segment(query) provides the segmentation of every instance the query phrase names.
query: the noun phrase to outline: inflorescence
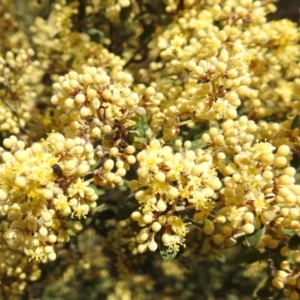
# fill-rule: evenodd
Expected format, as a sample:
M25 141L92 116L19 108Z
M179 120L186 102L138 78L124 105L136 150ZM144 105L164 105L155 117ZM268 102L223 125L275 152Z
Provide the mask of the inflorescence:
M116 244L124 249L117 256L119 272L131 272L125 261L131 255L137 257L148 250L152 252L159 251L164 259L171 260L180 252L190 247L188 235L196 229L202 234L203 248L222 250L242 245L261 253L278 253L281 262L271 269L272 285L292 300L299 298L300 288L299 270L300 254L299 244L291 246L294 240L299 241L300 231L299 137L300 65L299 28L290 20L268 21L267 14L277 11L272 1L233 0L187 1L168 0L162 3L169 23L157 16L149 38L143 37L141 27L135 25L143 18L138 1L93 1L82 10L81 1L70 4L63 0L55 0L48 17L37 17L28 28L30 39L20 29L9 0L0 5L0 30L16 32L10 36L6 33L0 51L0 131L2 143L0 150L0 183L1 247L4 257L18 257L19 267L11 261L1 262L1 268L12 268L0 275L19 279L18 296L25 288L27 280L37 280L41 274L37 263L57 260L60 249L89 225L83 220L95 218L112 192L121 191L129 199L135 199L125 220L117 219L115 233L109 232L105 238L108 243L113 239L121 239ZM116 39L123 40L119 50L108 26L119 29L124 21L126 25L125 35L118 33ZM104 17L108 25L97 31L92 23ZM83 18L89 20L83 30L78 30ZM118 287L126 286L124 276ZM151 19L144 19L144 30ZM127 264L136 265L136 260ZM97 43L94 34L100 39Z

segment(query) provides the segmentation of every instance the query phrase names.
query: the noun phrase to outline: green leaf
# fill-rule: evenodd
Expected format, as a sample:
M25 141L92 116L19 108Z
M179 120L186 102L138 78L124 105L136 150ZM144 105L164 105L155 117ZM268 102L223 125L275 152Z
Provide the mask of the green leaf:
M141 12L136 15L135 16L133 20L138 20L142 19L146 16L150 14L146 11L143 11Z
M254 297L252 298L258 300L266 299L275 299L276 297L274 298L274 295L277 295L276 290L272 285L271 283L272 279L266 274L264 274L261 279L258 283L252 295Z
M272 249L272 251L269 250L270 256L270 260L271 260L273 265L275 269L279 269L281 268L280 265L281 267L281 262L287 258L283 256L282 256L280 252L280 249L278 248L276 249Z
M125 192L129 190L129 183L130 181L126 179L123 179L124 181L123 185L119 187L119 189L121 192Z
M204 221L198 222L197 223L194 219L193 221L193 218L187 217L186 216L184 220L187 221L200 228L203 228L204 224Z
M128 5L130 6L124 7L122 8L120 14L120 19L122 23L125 23L129 18L132 11L132 5Z
M124 220L130 218L131 215L134 210L130 207L121 207L123 208L119 210L115 218L118 221Z
M77 235L72 229L67 229L66 232L70 237L73 237Z
M152 33L155 31L156 26L153 24L152 24L145 28L145 29L141 35L139 36L139 40L141 44L145 44L149 42L151 38Z
M107 220L114 219L116 215L114 211L113 210L109 208L109 209L106 210L102 212L96 214L96 217L102 220Z
M300 165L300 157L297 153L293 153L291 162L290 162L292 167L293 167L297 170L299 169Z
M272 285L271 283L267 283L266 285L258 289L258 291L256 293L257 297L259 297L258 299L262 300L263 299L275 299L274 297L277 291L276 290Z
M86 9L86 5L85 0L79 0L78 16L80 20L83 20L85 16Z
M143 144L147 141L146 136L146 132L148 128L148 125L146 117L140 117L136 122L135 128L133 130L129 130L130 140L135 144Z
M289 229L284 229L283 231L286 236L290 237L294 236L295 232L293 230Z
M173 19L171 15L172 14L164 14L164 16L163 14L161 18L162 24L162 25L166 27L170 24L172 23Z
M3 90L1 89L6 90L7 88L7 87L4 83L0 83L0 90Z
M268 259L269 258L269 254L267 251L263 251L263 252L258 250L254 248L254 249L249 251L239 259L239 263L244 264L252 264L252 263Z
M95 213L101 213L109 209L109 208L106 204L102 204L98 206L93 210L94 212Z
M146 117L141 117L136 124L136 129L138 132L140 137L146 138L146 132L148 128L148 125Z
M151 4L147 3L145 4L144 5L148 13L155 15L158 15L158 12Z
M300 237L296 234L294 234L290 239L288 242L288 248L292 250L297 250L299 248L300 244Z
M192 141L192 145L191 149L193 150L198 149L203 149L206 144L200 139Z
M92 29L87 30L87 34L91 36L91 37L95 36L98 37L98 41L96 42L101 43L103 43L105 39L105 35L104 32L95 28L90 28Z
M298 113L294 118L291 125L291 130L293 130L300 126L300 117Z
M172 261L176 256L178 252L173 250L170 250L169 247L165 246L162 241L161 238L161 236L159 236L159 240L158 243L160 254L163 259L163 260L168 261Z
M246 235L245 238L246 240L249 244L249 246L254 246L258 244L261 240L265 232L265 227L263 227L253 233L249 235Z

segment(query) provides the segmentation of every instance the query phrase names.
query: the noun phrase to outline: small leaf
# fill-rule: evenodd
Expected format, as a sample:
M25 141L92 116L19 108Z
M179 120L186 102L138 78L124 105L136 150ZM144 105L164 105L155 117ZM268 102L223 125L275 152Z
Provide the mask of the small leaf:
M123 201L119 201L122 203L119 203L118 208L116 211L116 214L115 219L118 220L124 220L130 218L130 217L132 213L133 212L138 209L139 205L134 196L134 194L130 194L129 196L122 200L125 200Z
M288 242L288 248L291 250L297 250L300 245L300 237L296 234L294 234L290 239Z
M139 13L136 15L135 16L133 19L135 21L140 20L146 17L147 16L149 16L149 14L146 10L144 11L143 11Z
M6 90L7 88L7 87L4 83L0 83L0 90L3 90L1 89Z
M136 15L135 16L133 20L138 20L142 19L148 15L148 12L147 11L143 11L141 12Z
M156 9L150 4L149 3L145 3L144 5L148 13L155 15L158 15L158 13Z
M76 234L72 229L68 229L67 231L66 229L66 233L71 237L75 237L76 235Z
M253 233L249 235L247 235L245 236L246 240L249 244L250 246L254 246L258 244L261 240L265 232L265 227L263 227L259 229Z
M295 234L293 230L289 229L284 229L283 231L286 236L291 237L295 235L293 234Z
M115 217L116 220L119 221L124 220L130 218L131 215L134 210L132 208L128 207L123 207L122 209L118 211L117 215Z
M122 8L120 14L120 19L122 23L125 23L129 18L132 11L132 5L128 5L130 6L124 7Z
M205 147L203 146L206 146L205 142L202 141L202 139L198 139L193 141L192 140L192 144L191 148L192 150L196 149L200 149L198 148L202 149Z
M102 204L98 206L93 210L95 213L100 213L105 211L109 209L109 206L105 204Z
M300 126L300 117L298 113L294 118L291 125L291 130L293 130Z
M194 225L200 228L203 228L204 225L204 221L198 222L197 223L194 219L193 221L193 218L187 217L186 216L184 220L189 222Z
M120 186L119 189L121 192L125 192L129 190L129 183L130 181L126 179L123 179L124 181L123 185Z
M254 248L254 249L249 251L243 256L239 259L239 263L244 264L252 264L252 263L268 259L269 257L269 253L266 251L263 252L258 250Z
M256 293L256 294L259 298L260 299L273 299L274 295L276 292L276 291L272 285L273 284L269 283L259 289L258 290Z
M176 256L178 252L173 250L170 250L169 247L165 246L162 241L160 235L158 243L160 253L163 260L168 261L172 261Z
M98 41L96 42L101 43L103 43L105 39L105 35L103 31L102 33L102 31L95 28L92 28L88 30L87 33L89 35L92 37L92 36L96 36L98 37Z
M86 9L86 5L85 0L79 0L78 16L80 20L83 20L85 16Z
M154 26L156 25L152 24L145 28L145 29L141 35L139 36L139 40L141 44L145 44L148 43L148 42L151 38L152 33L154 32L156 27Z
M146 117L142 117L137 121L136 125L136 129L138 132L140 137L146 138L146 132L148 128L147 120Z
M114 218L116 214L113 209L106 205L107 204L102 204L95 209L96 213L95 212L94 218L97 218L101 220L107 220L112 219Z
M171 15L172 14L166 14L162 15L161 19L162 23L162 26L168 27L167 26L172 23L173 19Z
M298 169L300 165L300 157L297 153L293 153L291 162L290 162L292 167L295 167L293 168Z
M277 249L273 249L271 253L270 251L270 257L273 265L275 269L280 269L281 263L285 258L281 255L280 250L278 247Z
M148 128L148 125L146 117L141 117L137 120L136 121L135 127L133 130L129 130L129 134L131 142L135 143L133 144L144 144L146 141L146 132ZM139 146L135 145L135 147L137 147Z

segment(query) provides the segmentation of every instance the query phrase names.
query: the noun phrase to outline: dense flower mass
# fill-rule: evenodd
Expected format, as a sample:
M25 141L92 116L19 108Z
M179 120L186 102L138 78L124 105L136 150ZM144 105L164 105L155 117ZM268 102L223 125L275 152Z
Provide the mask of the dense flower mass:
M221 184L216 171L213 165L213 157L208 153L200 149L196 151L190 150L174 153L171 147L167 146L162 146L158 140L152 140L147 148L139 153L137 157L140 166L137 171L138 179L130 182L130 188L135 189L144 187L145 189L138 191L135 196L141 205L141 212L137 211L132 213L132 217L140 226L144 227L137 237L137 241L141 243L138 247L138 252L145 252L147 245L150 251L154 251L157 249L156 234L160 236L157 240L161 240L164 246L168 247L169 252L178 251L180 245L185 246L185 237L188 232L188 222L185 221L185 214L190 212L192 217L195 221L204 221L204 227L203 229L206 234L211 234L213 230L213 225L208 219L215 207L215 203L211 200L216 197L215 191L221 188Z
M299 26L291 20L271 17L277 8L274 0L177 0L149 1L124 0L104 1L30 0L27 7L22 0L1 0L0 5L0 30L3 34L0 46L0 201L0 299L66 299L98 299L99 295L110 299L195 299L195 295L204 295L200 299L239 298L287 297L292 300L300 299L300 178L299 174L300 140L300 35ZM24 11L25 18L21 19L17 11Z
M5 231L4 237L11 248L21 250L27 255L39 261L55 260L56 256L53 246L56 242L65 242L69 240L69 236L66 231L71 226L63 220L70 215L79 218L86 216L90 208L95 207L98 196L92 188L88 186L90 182L81 180L83 176L90 171L90 164L94 164L93 153L93 146L81 138L71 139L65 139L63 135L58 133L51 133L46 140L33 144L26 149L24 143L13 136L4 140L2 145L10 151L1 150L2 157L0 187L1 203L1 215L7 215L8 220L11 221L9 229ZM80 228L80 224L74 226Z

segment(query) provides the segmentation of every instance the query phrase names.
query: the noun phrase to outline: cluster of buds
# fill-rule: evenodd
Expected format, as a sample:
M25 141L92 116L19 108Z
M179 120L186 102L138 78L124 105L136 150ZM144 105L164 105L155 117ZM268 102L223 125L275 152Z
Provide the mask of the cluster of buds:
M139 102L139 97L137 93L131 91L131 87L133 80L132 75L122 72L118 72L112 79L100 68L90 67L86 67L82 75L74 71L69 72L66 76L61 76L58 83L53 86L58 91L51 99L52 104L57 105L61 111L60 120L64 125L67 137L81 136L87 139L106 140L110 141L109 146L113 144L112 142L121 142L117 140L127 138L125 132L127 128L131 127L136 124L132 119L137 116L145 114L145 110L138 106Z
M185 237L188 231L188 222L184 220L187 214L196 222L204 222L204 227L203 229L206 234L212 234L214 230L213 224L209 219L213 210L215 205L214 198L221 187L221 183L213 164L213 157L208 153L199 149L194 151L190 150L174 153L171 147L161 145L160 141L156 140L152 140L146 149L138 153L137 158L140 167L137 171L138 179L130 181L130 188L133 190L141 189L136 192L135 196L140 205L140 209L132 213L132 219L138 222L139 226L143 227L137 237L138 247L138 252L144 252L148 249L155 252L160 242L167 248L169 252L177 252L181 246L185 246Z
M21 130L30 119L31 117L29 111L33 108L32 98L36 97L36 93L32 91L32 86L37 85L40 76L37 74L36 79L32 79L32 74L38 70L39 63L33 59L35 53L33 49L29 48L27 49L19 49L15 53L11 51L7 51L3 57L0 56L0 85L1 83L0 96L1 100L0 105L0 132L9 132L13 134L19 134Z
M280 254L287 259L281 261L280 265L280 269L276 270L274 277L272 281L272 285L276 288L282 291L285 296L292 300L296 300L299 299L299 291L300 287L299 270L297 266L300 261L300 254L299 250L289 250L286 246L281 248Z
M135 125L137 119L146 114L145 108L139 106L140 99L139 95L131 90L133 79L131 75L123 72L119 72L111 78L100 68L90 67L86 67L82 75L74 71L69 72L66 76L61 76L58 83L53 86L58 90L57 94L53 96L51 100L53 104L58 106L61 112L60 119L64 126L67 137L81 137L88 141L93 141L97 144L96 151L98 157L102 162L101 166L94 172L95 178L95 182L99 185L111 188L117 185L123 185L122 177L124 177L130 165L136 162L134 154L137 149L131 144L130 131Z
M179 113L183 114L187 112L193 112L194 118L198 120L207 120L232 119L236 117L237 113L236 109L240 106L241 102L238 94L237 89L250 84L251 80L248 73L248 65L246 61L246 50L241 42L237 42L233 45L231 50L223 49L220 53L219 57L213 57L208 60L202 60L197 64L192 60L186 63L186 67L191 73L191 81L189 91L191 97L181 102L178 106Z
M93 188L89 187L90 181L84 181L84 176L90 171L90 164L94 164L93 154L93 146L82 138L66 139L62 134L51 133L46 140L32 144L30 148L25 148L25 144L14 136L4 140L3 144L8 150L1 150L0 180L1 215L6 215L11 224L4 234L4 238L12 249L22 251L32 259L39 261L55 260L56 256L54 245L58 242L67 242L69 238L68 229L75 231L81 230L82 225L78 222L68 221L69 217L85 217L88 213L90 208L95 208L98 197Z

